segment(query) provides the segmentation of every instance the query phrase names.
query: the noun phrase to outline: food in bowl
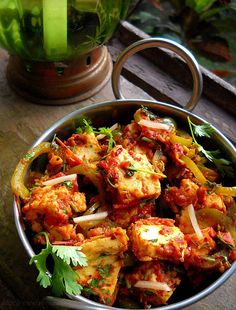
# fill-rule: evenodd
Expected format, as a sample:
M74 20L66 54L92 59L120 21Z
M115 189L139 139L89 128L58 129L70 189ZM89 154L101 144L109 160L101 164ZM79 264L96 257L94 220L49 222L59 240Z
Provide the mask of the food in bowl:
M110 127L95 127L85 116L76 122L76 129L68 135L62 134L59 127L51 142L42 142L30 150L19 163L12 178L12 188L29 237L37 252L31 259L31 263L35 262L39 272L37 280L43 287L52 286L54 294L59 295L66 293L73 295L80 294L88 298L110 306L145 308L168 304L189 297L216 279L229 268L236 258L235 196L236 189L228 183L234 171L230 161L222 156L219 151L199 144L203 136L207 141L215 131L209 123L196 124L188 117L189 130L179 127L174 119L157 115L143 105L135 111L132 118L125 124L116 123ZM185 297L183 291L188 291Z

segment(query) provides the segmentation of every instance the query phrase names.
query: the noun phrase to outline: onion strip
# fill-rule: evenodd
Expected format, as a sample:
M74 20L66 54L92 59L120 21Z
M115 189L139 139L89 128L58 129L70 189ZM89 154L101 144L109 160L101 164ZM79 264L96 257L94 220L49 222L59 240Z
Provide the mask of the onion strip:
M119 124L118 126L118 123L116 123L109 128L112 132L113 131L118 128ZM106 135L104 134L100 134L96 136L97 140L100 140L106 137Z
M139 125L154 129L167 130L171 129L170 128L170 126L166 124L158 122L151 121L149 120L145 120L143 119L138 122Z
M76 180L77 176L76 174L69 174L71 175L67 175L52 179L44 181L43 183L42 181L42 185L50 186L54 185L67 181L71 181Z
M167 283L160 282L148 281L137 281L134 286L134 287L146 289L160 290L165 291L169 291L173 290L167 285Z
M108 212L107 211L103 211L105 212L102 212L94 214L87 215L81 216L74 218L73 219L74 223L78 223L83 222L99 220L104 219L108 216Z
M192 204L191 203L188 207L188 211L191 223L196 234L198 238L199 239L203 239L203 235L201 230L198 224L194 208Z

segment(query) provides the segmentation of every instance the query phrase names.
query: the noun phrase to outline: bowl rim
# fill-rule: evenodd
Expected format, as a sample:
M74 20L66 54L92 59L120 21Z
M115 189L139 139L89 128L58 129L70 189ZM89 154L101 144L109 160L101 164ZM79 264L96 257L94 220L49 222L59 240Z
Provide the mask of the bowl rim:
M57 120L43 132L35 142L31 146L31 148L44 141L53 133L62 125L66 122L71 120L77 116L90 111L108 106L119 104L121 105L127 103L138 106L144 105L146 104L151 105L151 108L158 108L158 106L162 106L177 112L183 113L187 116L192 116L196 121L205 122L204 118L198 116L191 112L186 110L183 108L159 101L148 100L144 99L115 99L113 100L96 103L79 108ZM215 291L218 288L236 271L236 260L229 269L228 269L216 280L200 292L181 301L168 305L152 308L154 310L175 310L184 308L193 304L199 301ZM35 253L26 235L22 226L20 216L18 210L16 199L14 197L13 206L13 213L17 231L22 243L29 257L33 257ZM119 308L105 305L91 300L81 295L72 296L67 294L68 297L73 300L84 304L93 306L94 308L98 307L106 309L123 310L126 308ZM236 153L236 148L222 132L212 125L217 135L230 148L232 152ZM139 309L146 310L143 308L139 308Z

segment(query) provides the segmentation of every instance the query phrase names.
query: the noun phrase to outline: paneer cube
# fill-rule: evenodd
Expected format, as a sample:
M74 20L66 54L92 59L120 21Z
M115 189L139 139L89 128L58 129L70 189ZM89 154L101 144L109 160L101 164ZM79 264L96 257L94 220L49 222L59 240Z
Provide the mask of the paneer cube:
M88 133L84 132L86 133L73 134L68 140L68 144L73 147L73 151L81 161L92 162L99 160L100 158L101 147L98 142L97 138L96 138L94 133Z
M125 230L118 227L110 229L110 234L108 233L87 239L81 244L82 251L86 256L88 260L88 267L76 267L76 271L79 277L78 283L84 287L84 295L89 297L96 296L100 302L111 306L114 303L118 289L118 281L120 269L123 265L122 254L127 250L128 240Z
M221 196L215 193L210 193L212 194L207 195L204 202L204 208L211 208L216 209L224 213L226 213L226 205L225 205Z
M216 237L216 233L212 227L208 227L201 230L202 234L203 234L203 238L199 239L196 233L188 234L184 235L188 245L188 251L186 251L185 256L184 264L187 269L192 267L206 269L214 269L219 267L219 264L222 259L219 254L215 259L212 255L216 249L216 243L214 239Z
M128 230L128 233L133 251L135 255L139 260L144 261L149 261L158 259L163 260L167 260L177 262L184 260L184 253L187 247L187 244L185 240L184 235L179 228L174 225L174 220L153 217L148 219L139 220L132 224Z
M78 283L84 287L83 294L84 295L90 298L95 297L100 302L111 306L114 303L118 289L118 285L117 283L119 276L120 269L123 265L123 261L116 255L108 255L103 257L95 259L94 261L90 261L88 266L80 269L76 271L79 276Z
M51 242L71 239L76 240L76 236L75 225L72 225L70 221L74 212L79 213L84 212L87 208L85 194L74 190L74 186L77 190L77 182L76 184L69 186L61 184L50 186L39 186L34 189L33 190L29 199L22 209L22 213L24 214L25 218L30 225L33 232L38 233L45 230L48 234Z
M143 219L148 218L154 216L155 212L156 205L154 200L149 201L145 202L139 204L135 206L131 206L126 208L120 209L113 209L109 216L110 216L110 219L123 228L128 228L131 224L140 219Z
M87 260L92 261L96 259L101 256L112 255L119 255L123 254L123 252L127 250L128 244L128 238L125 230L119 227L115 228L111 228L108 232L108 230L103 234L98 235L85 240L80 246L82 247L82 251L86 254Z
M98 164L104 173L107 181L107 190L111 193L111 197L113 201L113 208L120 208L132 205L138 204L141 200L155 198L159 197L161 190L159 176L154 170L152 164L148 160L146 154L138 154L124 149L121 145L117 145L106 157L105 159Z
M193 204L196 210L204 208L213 208L218 210L224 213L226 212L226 207L223 200L221 196L215 193L208 194L206 187L200 186L195 183L190 179L182 179L179 188L175 187L171 187L165 191L163 198L166 203L172 208L176 206L179 206L183 208L187 208L191 204Z
M169 263L155 261L151 262L144 262L139 265L135 267L133 271L125 276L126 283L127 287L132 294L143 304L145 308L149 308L151 306L155 306L162 305L166 304L169 299L170 298L181 281L181 275L177 268Z

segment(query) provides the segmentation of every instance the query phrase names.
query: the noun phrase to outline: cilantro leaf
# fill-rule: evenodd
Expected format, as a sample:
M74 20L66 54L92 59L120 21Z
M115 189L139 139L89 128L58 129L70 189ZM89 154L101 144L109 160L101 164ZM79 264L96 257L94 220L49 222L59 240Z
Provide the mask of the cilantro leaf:
M116 144L116 143L113 136L113 132L110 128L102 127L97 130L100 130L96 133L101 134L102 134L106 136L107 136L108 140L108 153Z
M229 161L225 159L221 158L217 159L219 158L213 158L213 161L220 173L224 176L229 176L234 177L234 170L232 166L230 165L233 164Z
M154 120L158 118L157 115L156 115L152 112L146 107L142 105L141 108L142 112L147 116L148 116L150 120Z
M45 249L44 249L38 254L32 257L29 263L31 265L35 262L37 268L39 272L37 279L37 282L39 282L41 286L45 288L49 286L51 286L51 278L48 272L46 265L46 260L48 256L51 252L51 246L49 246Z
M89 119L83 118L82 120L82 124L76 129L76 133L90 133L94 132L95 129L96 128L92 127L91 122Z
M157 238L155 239L149 239L148 241L155 243L159 241L158 240Z
M93 278L95 279L91 279L93 280L89 283L89 285L91 288L98 287L99 283L99 279Z
M112 265L111 267L111 264L107 264L105 265L97 266L97 271L98 269L99 274L102 278L106 278L109 277Z
M215 164L216 167L221 174L223 176L227 175L228 176L234 176L234 171L231 165L232 164L229 160L222 158L218 158L218 155L219 157L221 153L220 150L210 151L204 150L201 146L200 150L205 156L208 160Z
M149 174L154 174L162 177L166 177L163 173L159 172L156 172L151 170L140 168L138 168L134 167L131 163L130 166L127 167L127 170L129 170L133 172L141 172ZM131 175L127 174L129 175L127 176L133 176Z
M59 296L65 293L76 295L81 293L82 287L77 282L78 275L75 272L70 265L71 264L75 266L79 265L82 266L87 266L87 260L85 254L81 252L81 248L77 246L64 246L52 245L49 241L48 237L46 233L43 233L46 239L46 248L44 249L38 254L31 258L30 263L31 265L34 261L39 272L37 279L41 286L45 288L52 285L52 290L55 295ZM51 255L54 263L53 272L51 276L47 269L47 259Z
M55 133L51 142L51 148L54 150L58 150L59 148L59 146L56 142L56 136L57 136Z
M204 123L200 125L196 125L192 123L193 129L195 135L201 137L208 137L210 138L211 136L215 131L211 124L207 123Z
M221 154L221 151L217 149L218 150L209 151L204 149L197 141L195 136L203 137L207 137L210 138L211 136L215 131L213 127L208 123L204 123L200 125L197 125L192 122L188 116L188 121L193 141L198 147L198 149L207 159L213 163L221 174L223 176L233 176L234 171L231 165L232 163L228 160L223 158L219 158Z
M74 187L73 186L72 181L65 181L63 182L62 183L62 184L70 188Z
M71 264L74 266L80 265L81 266L87 266L87 262L86 257L84 253L80 252L81 248L82 247L74 246L61 246L63 245L55 246L56 245L52 246L52 252L56 254L59 257L67 264Z
M55 256L54 257L54 268L52 276L52 292L57 296L61 296L65 292L72 295L76 295L81 294L82 286L77 283L76 279L77 275L75 271L64 261L59 257Z
M188 122L191 133L193 140L196 144L198 144L195 138L195 136L202 137L206 137L210 138L211 136L215 131L213 127L210 123L206 122L202 124L198 125L194 124L190 119L190 117L187 117Z

